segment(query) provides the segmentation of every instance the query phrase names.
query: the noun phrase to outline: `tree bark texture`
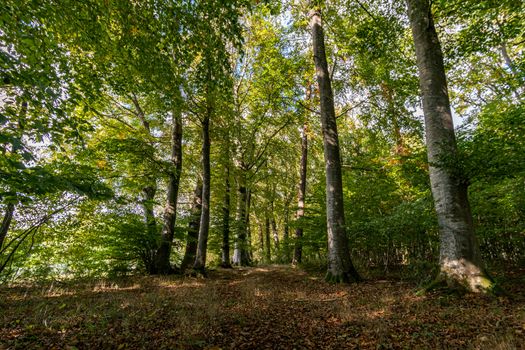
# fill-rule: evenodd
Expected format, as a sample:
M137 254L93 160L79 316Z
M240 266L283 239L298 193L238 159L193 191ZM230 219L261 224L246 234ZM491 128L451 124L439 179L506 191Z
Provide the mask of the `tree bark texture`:
M189 224L188 225L187 238L185 252L183 259L181 263L181 271L184 271L194 263L196 255L199 231L200 220L202 208L202 182L200 178L198 178L194 193L191 211Z
M269 263L271 262L271 250L270 231L270 219L268 216L268 214L266 214L265 221L265 234L266 254L266 262Z
M176 218L177 202L182 164L182 119L181 110L177 108L173 112L172 118L171 151L171 158L172 168L169 173L169 178L167 198L163 216L163 227L161 233L161 241L156 253L156 273L163 274L173 273L174 271L170 263L171 248L173 243Z
M9 230L11 224L15 209L15 205L12 203L8 203L6 207L6 210L3 218L1 227L0 228L0 251L1 251L3 244Z
M229 240L230 232L230 191L231 193L229 165L225 165L225 191L223 200L222 211L222 235L221 258L221 267L226 268L231 268L230 257L230 244Z
M308 146L307 125L306 121L303 125L301 133L301 150L300 173L300 179L298 191L298 203L296 215L296 220L300 222L300 221L304 216L305 196L306 192L307 168ZM300 223L295 230L295 243L293 260L293 264L300 264L302 261L302 246L303 228Z
M245 186L245 174L239 174L238 201L236 219L236 239L234 249L233 264L239 266L248 266L250 262L247 247L248 243L247 238L246 215L246 211L248 200L247 188Z
M407 0L409 17L415 46L425 121L426 139L431 187L438 219L440 235L440 279L444 280L452 287L461 287L473 292L486 292L494 285L484 271L477 241L475 236L467 194L467 184L459 170L451 165L457 156L455 135L449 99L442 51L434 25L429 0Z
M207 112L202 122L202 136L203 140L202 149L203 184L202 195L202 209L200 221L200 225L198 243L196 257L194 265L194 269L197 270L204 271L206 263L206 259L208 238L210 221L210 201L211 179L210 156L210 136L209 132L210 124L210 117L212 110L211 101L208 101Z
M326 57L324 38L320 9L316 9L310 12L310 23L312 32L314 60L318 85L320 94L321 116L326 176L326 192L328 247L328 268L326 279L333 282L353 282L361 279L353 265L350 255L345 225L341 165L338 136L335 112L333 95Z

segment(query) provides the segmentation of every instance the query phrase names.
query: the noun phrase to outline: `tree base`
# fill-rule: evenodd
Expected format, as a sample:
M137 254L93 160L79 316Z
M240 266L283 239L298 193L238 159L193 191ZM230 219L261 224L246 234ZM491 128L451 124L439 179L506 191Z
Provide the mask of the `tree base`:
M351 283L356 283L362 281L361 277L358 275L352 274L348 272L338 274L334 274L330 271L328 271L325 276L325 280L326 282L335 284L342 283L348 284Z
M416 295L423 295L429 292L437 290L461 294L472 293L476 293L497 296L501 296L506 295L504 291L486 272L482 275L473 275L461 276L448 274L442 270L435 279L426 286L416 292Z
M222 268L227 269L232 269L233 267L232 265L228 263L228 264L221 263L219 266Z

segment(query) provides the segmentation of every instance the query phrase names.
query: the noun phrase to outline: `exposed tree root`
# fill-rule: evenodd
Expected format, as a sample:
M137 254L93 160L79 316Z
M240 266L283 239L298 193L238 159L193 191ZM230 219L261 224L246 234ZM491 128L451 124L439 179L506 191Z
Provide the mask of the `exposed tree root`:
M361 277L358 275L354 275L348 272L346 272L339 274L335 275L330 271L328 271L325 276L325 281L329 283L335 283L333 284L342 283L356 283L362 281Z
M416 295L423 295L429 292L437 290L448 292L461 294L472 293L477 293L495 296L508 296L502 288L485 272L483 276L469 276L461 278L441 272L433 281L416 292Z

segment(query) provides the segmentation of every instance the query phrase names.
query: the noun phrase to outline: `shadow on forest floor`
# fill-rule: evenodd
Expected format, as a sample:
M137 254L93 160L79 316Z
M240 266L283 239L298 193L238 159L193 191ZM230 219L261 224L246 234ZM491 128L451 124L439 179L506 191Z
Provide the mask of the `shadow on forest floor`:
M174 276L164 277L135 277L126 279L79 284L49 285L45 287L0 288L0 349L64 348L69 349L131 349L140 348L155 349L228 348L243 349L358 349L421 348L514 349L525 348L525 298L524 271L513 276L506 287L516 296L513 300L472 295L460 296L435 293L422 296L415 296L415 285L405 282L379 280L353 285L329 285L319 276L286 266L265 266L211 271L207 279Z

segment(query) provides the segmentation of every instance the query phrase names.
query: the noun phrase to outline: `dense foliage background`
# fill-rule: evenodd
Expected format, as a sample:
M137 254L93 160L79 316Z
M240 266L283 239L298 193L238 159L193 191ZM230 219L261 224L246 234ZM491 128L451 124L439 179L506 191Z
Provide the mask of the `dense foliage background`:
M291 263L295 228L303 228L303 263L324 264L326 251L324 164L310 37L307 28L307 1L258 2L240 1L53 1L43 2L7 0L0 7L0 209L3 217L0 245L0 281L121 275L146 272L160 238L170 170L170 137L174 110L181 111L183 127L183 161L172 262L180 267L192 218L194 193L201 177L200 155L202 119L211 109L211 227L208 247L209 265L219 264L224 225L224 197L228 195L232 253L240 231L246 232L252 263ZM333 80L342 159L346 218L352 258L364 276L399 271L406 277L426 280L437 262L438 242L437 226L429 184L422 116L414 54L404 1L358 1L330 0L323 5L329 63ZM461 159L450 160L466 174L474 222L485 261L491 265L525 265L525 15L523 1L435 1L433 9L445 57ZM303 124L308 138L308 168L304 218L296 219ZM248 202L241 201L239 187L247 188ZM153 227L147 216L148 208L153 209Z

